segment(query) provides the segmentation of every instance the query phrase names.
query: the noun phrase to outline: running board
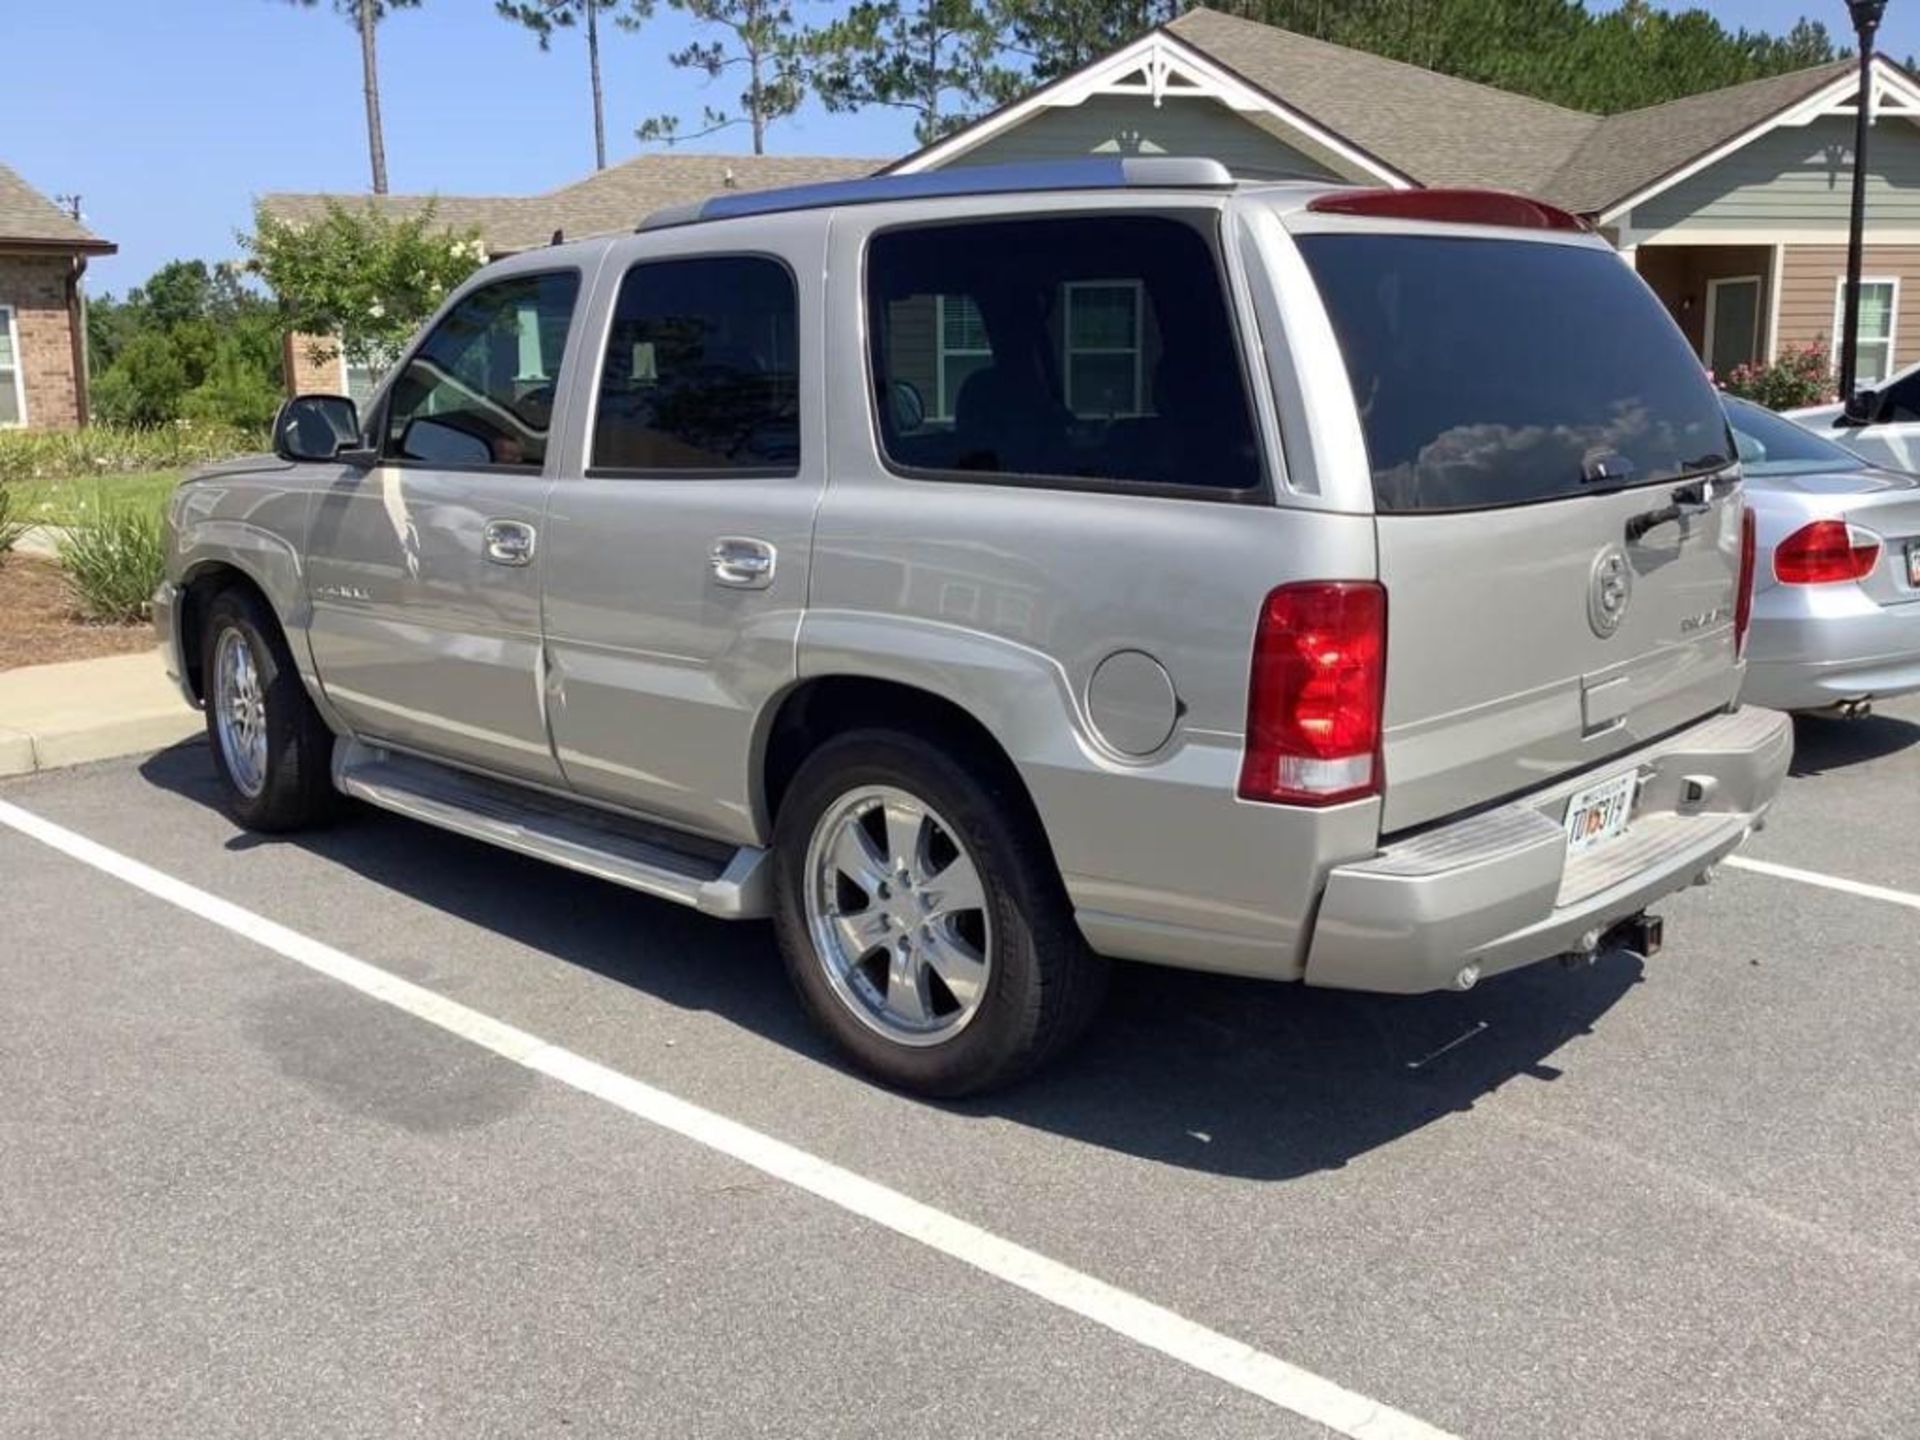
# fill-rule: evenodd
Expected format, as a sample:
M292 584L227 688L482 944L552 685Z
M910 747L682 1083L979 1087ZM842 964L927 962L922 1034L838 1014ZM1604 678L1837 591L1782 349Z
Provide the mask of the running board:
M731 846L416 758L341 739L336 743L331 771L337 789L367 803L438 827L723 918L762 918L770 912L768 851L756 846Z

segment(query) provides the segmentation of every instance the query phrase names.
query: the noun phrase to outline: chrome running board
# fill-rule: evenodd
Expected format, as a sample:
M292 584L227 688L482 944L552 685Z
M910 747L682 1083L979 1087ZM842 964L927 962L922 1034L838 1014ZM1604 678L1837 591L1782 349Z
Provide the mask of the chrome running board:
M760 918L770 913L768 851L756 846L735 847L424 760L343 739L336 742L331 771L337 789L374 806L725 919Z

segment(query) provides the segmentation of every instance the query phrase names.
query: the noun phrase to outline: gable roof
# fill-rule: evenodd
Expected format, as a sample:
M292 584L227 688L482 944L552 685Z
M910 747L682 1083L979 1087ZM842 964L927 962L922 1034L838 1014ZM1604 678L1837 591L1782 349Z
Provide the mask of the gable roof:
M391 216L413 216L432 204L437 219L453 230L478 229L491 254L511 254L545 245L557 229L570 238L633 228L651 211L730 190L745 191L870 175L886 162L862 158L668 153L638 156L553 191L534 196L384 195L304 193L271 193L260 198L262 208L277 219L304 224L321 218L329 201L352 207L363 206Z
M95 235L56 204L26 183L17 173L0 163L0 246L28 246L87 253L112 253L117 247Z

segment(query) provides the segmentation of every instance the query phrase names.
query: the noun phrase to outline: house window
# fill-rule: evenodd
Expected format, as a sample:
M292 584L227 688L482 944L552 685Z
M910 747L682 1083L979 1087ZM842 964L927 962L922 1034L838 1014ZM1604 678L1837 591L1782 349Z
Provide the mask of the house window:
M1892 374L1894 363L1894 335L1898 304L1898 280L1891 278L1868 278L1861 281L1857 353L1856 383L1862 387L1878 387ZM1833 363L1838 370L1846 301L1846 279L1837 279L1833 330Z
M1069 282L1065 288L1065 362L1068 408L1081 418L1129 417L1142 414L1141 290L1138 280Z
M950 420L954 417L959 389L970 375L991 365L993 357L981 312L971 296L942 294L937 297L937 313L939 338L937 388L938 406L933 419Z
M0 306L0 427L24 425L26 419L24 385L20 361L20 350L14 312L10 306Z

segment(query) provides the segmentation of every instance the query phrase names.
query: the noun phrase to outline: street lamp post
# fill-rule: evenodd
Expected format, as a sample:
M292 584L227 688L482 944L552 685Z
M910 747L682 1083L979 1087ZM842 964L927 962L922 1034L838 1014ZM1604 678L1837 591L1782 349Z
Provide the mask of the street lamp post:
M1851 399L1856 389L1858 336L1866 193L1866 171L1874 39L1888 0L1846 0L1858 42L1860 63L1853 164L1847 275L1840 354L1839 392L1843 401Z

